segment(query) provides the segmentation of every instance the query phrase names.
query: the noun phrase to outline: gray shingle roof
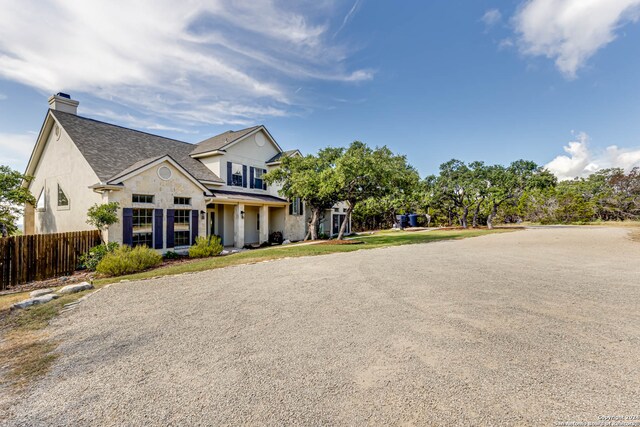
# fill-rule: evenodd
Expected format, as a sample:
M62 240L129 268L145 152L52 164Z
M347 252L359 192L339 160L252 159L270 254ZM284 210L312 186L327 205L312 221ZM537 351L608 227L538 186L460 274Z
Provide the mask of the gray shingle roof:
M280 161L281 158L291 156L297 152L299 151L297 150L290 150L282 152L281 152L277 154L267 161L266 163L270 163Z
M261 127L261 125L256 126L236 131L228 131L212 137L195 144L195 147L191 153L193 155L200 154L221 149L242 137Z
M141 162L145 159L157 158L168 154L185 169L197 179L201 181L222 182L220 178L199 161L189 156L194 147L193 144L142 132L55 110L49 110L60 123L98 176L100 180L104 182Z
M259 194L237 191L220 190L214 189L212 192L214 196L224 197L229 199L248 200L264 201L273 202L288 203L286 199L280 198L275 196L264 194Z

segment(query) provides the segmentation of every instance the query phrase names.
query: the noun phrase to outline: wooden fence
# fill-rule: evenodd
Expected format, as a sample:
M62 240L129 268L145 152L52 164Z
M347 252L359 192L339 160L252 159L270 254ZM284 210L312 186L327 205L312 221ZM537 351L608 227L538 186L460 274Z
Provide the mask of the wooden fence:
M100 235L97 230L89 231L49 234L19 236L0 238L0 290L4 290L14 286L36 280L40 280L72 274L76 270L78 256L86 252L94 246L100 244Z

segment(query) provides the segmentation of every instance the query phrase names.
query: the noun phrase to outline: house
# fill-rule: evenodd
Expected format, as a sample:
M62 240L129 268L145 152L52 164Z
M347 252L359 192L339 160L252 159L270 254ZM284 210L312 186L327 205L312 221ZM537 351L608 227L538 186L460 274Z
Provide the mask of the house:
M261 177L268 171L279 166L284 157L301 155L298 150L283 150L265 127L260 125L237 131L229 131L193 144L130 129L77 115L78 102L62 92L49 98L50 105L25 173L35 178L27 184L37 200L36 206L25 206L25 234L55 233L87 230L91 228L86 222L88 208L97 203L119 202L120 221L109 228L104 237L108 241L135 246L143 244L161 251L186 249L199 236L220 235L224 246L237 247L268 241L272 232L280 231L284 238L292 241L304 239L308 218L303 202L298 199L289 201L281 197L278 185L268 186ZM339 203L324 214L323 232L331 235L345 219L345 203Z

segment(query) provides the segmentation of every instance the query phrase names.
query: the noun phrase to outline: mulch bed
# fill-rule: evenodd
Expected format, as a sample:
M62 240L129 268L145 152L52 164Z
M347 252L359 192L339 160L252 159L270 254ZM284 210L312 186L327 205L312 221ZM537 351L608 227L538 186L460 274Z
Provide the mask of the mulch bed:
M363 241L347 240L330 240L319 243L317 244L319 245L352 245L361 244L365 243Z

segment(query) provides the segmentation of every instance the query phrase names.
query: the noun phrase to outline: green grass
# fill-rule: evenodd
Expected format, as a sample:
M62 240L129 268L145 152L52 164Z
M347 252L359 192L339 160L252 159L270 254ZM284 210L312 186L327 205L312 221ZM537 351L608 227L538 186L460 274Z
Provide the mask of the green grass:
M169 266L130 275L100 279L93 282L98 285L125 280L137 280L169 275L203 271L237 265L246 264L278 259L294 257L313 256L378 248L383 247L432 242L436 241L458 239L496 233L508 232L512 230L497 229L495 230L439 230L423 232L406 232L402 231L386 233L378 233L373 235L357 237L352 240L365 242L364 244L356 245L333 245L313 244L305 245L301 244L273 247L260 250L248 251L228 256L208 258L203 260Z

